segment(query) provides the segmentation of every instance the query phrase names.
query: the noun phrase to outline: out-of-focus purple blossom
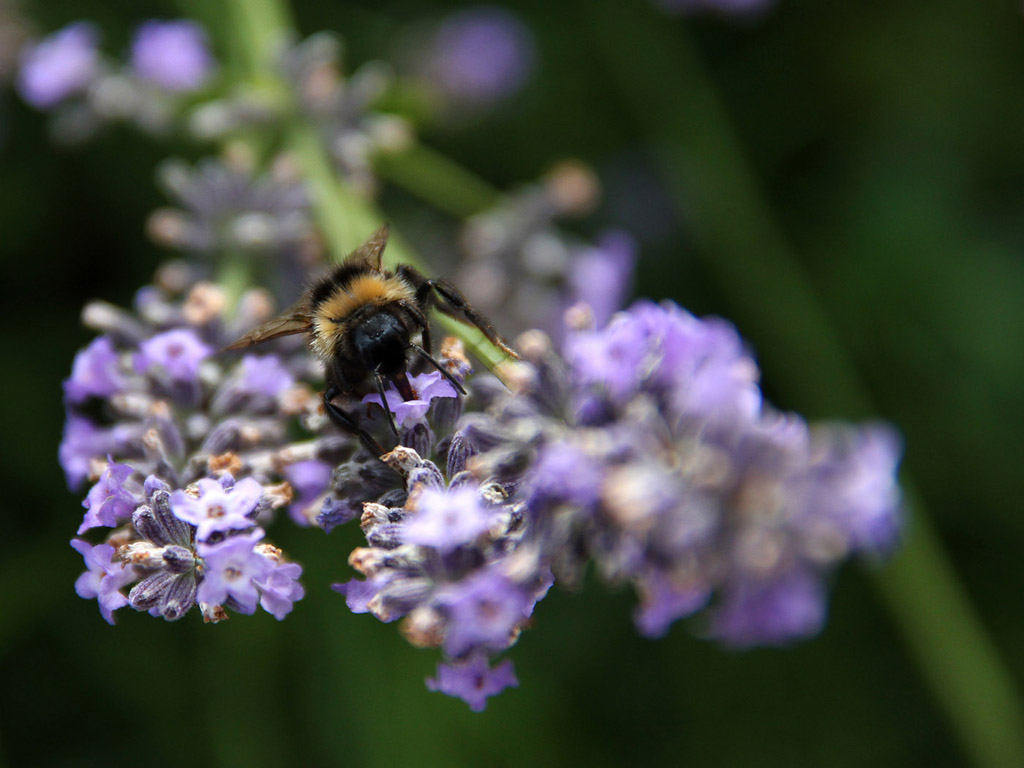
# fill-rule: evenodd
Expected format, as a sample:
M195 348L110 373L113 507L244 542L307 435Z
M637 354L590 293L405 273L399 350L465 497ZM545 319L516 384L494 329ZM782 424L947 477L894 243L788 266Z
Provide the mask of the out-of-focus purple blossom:
M615 312L620 310L632 291L632 279L637 257L637 245L633 237L624 231L608 231L600 236L595 246L584 249L574 259L568 275L568 288L567 301L570 306L583 301L591 310L596 328L603 328Z
M870 553L887 553L894 547L899 538L903 523L900 506L900 492L895 471L901 452L901 439L892 428L883 424L873 424L859 431L835 427L827 431L814 458L822 480L819 493L814 503L846 530L853 550Z
M706 606L710 593L706 585L693 585L681 586L675 584L663 574L656 573L651 577L643 580L642 598L641 605L635 614L634 620L639 633L646 637L656 638L664 635L676 620L690 615Z
M99 36L95 26L85 22L76 22L25 48L22 53L18 78L18 88L23 98L32 105L41 109L50 108L72 95L82 91L88 86L98 72L99 61L98 42Z
M109 337L101 336L95 339L75 356L71 376L64 384L64 395L70 403L80 403L91 397L109 397L124 386L124 377L119 369L119 357Z
M393 413L398 426L404 426L408 423L424 418L431 405L431 401L437 398L457 398L458 393L448 380L438 371L433 371L409 377L414 392L418 395L416 399L405 401L392 384L385 392L388 405ZM381 397L375 393L363 397L362 402L376 404L383 407Z
M159 21L151 20L141 25L136 32L131 49L131 63L134 70L141 79L149 81L166 90L174 92L187 92L197 90L205 85L212 74L214 63L209 50L206 33L200 25L190 20Z
M116 454L117 440L114 429L97 426L87 418L70 413L65 424L62 440L59 449L59 461L64 470L69 488L73 489L79 487L90 474L92 461L97 458L112 453Z
M128 481L134 470L128 465L111 462L99 480L90 490L82 505L88 510L78 530L79 535L92 528L99 526L114 527L120 522L130 518L133 511L143 500L137 489L130 488Z
M439 489L425 488L415 499L415 512L402 527L402 538L407 543L433 547L443 553L449 552L462 545L471 543L475 538L487 530L493 518L492 513L481 506L476 488L468 486L450 491Z
M198 481L198 496L193 496L187 491L175 491L171 497L172 509L178 518L197 527L196 538L200 541L207 541L213 534L252 528L255 523L252 515L263 493L263 486L252 478L245 478L237 482L228 491L216 480L205 478Z
M475 713L485 710L487 699L510 687L517 687L518 683L511 660L504 661L494 668L490 669L486 655L476 654L467 660L459 662L438 664L436 677L426 679L428 690L441 692L464 700Z
M275 616L278 620L282 620L292 609L294 602L304 597L304 590L298 580L302 573L302 567L296 563L275 563L272 569L264 578L254 578L254 584L261 590L260 604L263 609Z
M438 602L448 614L449 622L443 648L450 657L457 658L473 649L483 649L494 652L506 649L514 638L514 633L532 612L534 601L519 584L514 583L494 569L488 569L474 574L461 582L445 588L439 596Z
M515 93L524 83L532 70L535 54L535 45L531 32L518 18L505 9L494 6L478 6L456 13L441 22L434 35L424 61L425 76L453 101L470 106L489 106Z
M715 423L755 418L761 404L757 366L745 348L734 327L723 321L698 319L676 306L661 306L648 302L637 302L629 312L616 315L604 330L572 333L566 341L566 357L583 387L599 387L619 405L640 389L665 399L665 405L681 417L712 419Z
M195 381L201 363L214 352L213 348L202 342L192 329L174 329L156 335L142 342L134 361L135 369L142 374L156 368L173 382L180 383L190 383Z
M333 584L331 589L345 596L348 608L354 613L367 613L369 609L369 603L378 593L383 584L375 580L367 580L353 579L347 582ZM399 617L394 616L391 620Z
M274 568L272 562L257 552L256 547L263 535L262 529L251 533L232 536L217 544L199 544L198 551L203 560L203 581L199 586L196 598L199 603L210 605L222 605L230 599L240 612L247 614L254 613L261 596L255 582L267 583ZM273 597L270 604L275 607Z
M267 355L247 355L243 357L237 377L239 381L239 387L243 392L253 395L259 395L270 398L275 398L294 385L295 379L292 373L277 356Z
M179 208L160 208L152 214L147 225L150 236L161 244L193 253L212 253L238 250L279 257L271 263L289 280L288 290L294 290L300 274L296 269L299 261L307 272L308 263L317 251L311 217L309 192L286 162L281 162L268 173L258 175L244 163L207 159L192 167L180 161L169 161L161 167L158 178L168 195L178 204Z
M76 593L81 597L87 599L97 598L101 613L108 623L114 624L113 612L129 603L127 599L119 590L136 578L134 569L113 561L115 551L113 546L107 544L93 545L78 538L70 542L72 547L82 555L88 570L80 575L75 584Z
M820 578L802 570L791 570L778 580L761 583L747 580L725 586L721 600L712 610L710 634L725 645L742 648L757 645L779 645L817 634L823 627L827 612L825 588Z
M316 502L322 498L330 486L333 469L331 465L323 461L313 459L290 464L283 468L282 473L293 489L295 496L289 508L292 519L301 525L308 525L312 522L310 517L315 518L320 511L316 506Z

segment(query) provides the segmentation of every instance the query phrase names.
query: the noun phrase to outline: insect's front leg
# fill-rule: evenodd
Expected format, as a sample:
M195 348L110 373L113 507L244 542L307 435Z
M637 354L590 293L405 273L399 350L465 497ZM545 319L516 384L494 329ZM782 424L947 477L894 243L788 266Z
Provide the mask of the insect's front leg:
M370 434L363 430L352 416L333 402L334 398L341 394L341 390L335 385L329 385L325 391L323 397L324 406L328 416L335 425L346 432L357 435L365 448L373 455L379 457L386 452L383 448Z
M513 359L518 359L518 355L501 337L488 319L474 308L454 285L444 280L426 277L407 265L400 265L396 272L416 288L416 302L425 309L433 305L441 312L461 322L472 325L479 329L489 341Z

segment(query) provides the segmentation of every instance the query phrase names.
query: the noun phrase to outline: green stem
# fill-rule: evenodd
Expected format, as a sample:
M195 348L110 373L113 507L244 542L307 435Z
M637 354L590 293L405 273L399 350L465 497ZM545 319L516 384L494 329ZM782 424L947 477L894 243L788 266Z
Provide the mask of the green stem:
M458 218L465 218L481 212L495 205L501 197L500 192L485 181L445 156L421 144L416 144L399 152L378 154L374 162L374 169L382 177L424 200L437 208Z
M602 0L583 7L601 56L617 87L618 96L654 150L709 269L730 301L734 318L770 357L770 368L802 371L800 376L780 377L774 381L787 399L814 413L862 416L875 412L819 296L803 271L769 209L711 81L683 28L627 0ZM908 489L908 503L915 513L904 548L878 577L879 591L921 672L945 710L966 752L977 766L1024 765L1024 711L1007 670L967 596L918 496Z

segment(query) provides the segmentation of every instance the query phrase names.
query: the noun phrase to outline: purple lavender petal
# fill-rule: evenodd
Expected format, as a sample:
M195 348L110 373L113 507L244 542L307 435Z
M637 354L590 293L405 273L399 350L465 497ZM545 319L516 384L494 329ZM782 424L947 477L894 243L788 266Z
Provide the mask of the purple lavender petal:
M250 528L255 524L251 516L264 491L262 485L252 478L245 478L234 485L230 492L215 480L204 478L198 482L200 493L197 499L185 491L177 490L171 495L171 506L176 517L197 527L196 539L203 542L216 532L226 532Z
M71 540L71 546L82 555L88 570L81 574L75 584L76 594L86 599L97 598L102 616L110 624L114 624L113 612L128 604L128 599L120 592L121 588L136 578L135 569L113 562L115 551L113 545L103 544L94 546L83 540Z
M597 245L584 251L575 257L568 275L569 305L584 301L591 309L596 327L603 328L615 312L620 310L631 289L633 273L636 261L637 245L633 237L623 230L604 232L598 239Z
M379 581L371 579L364 580L354 579L347 582L333 584L331 589L345 596L348 609L354 613L365 613L369 612L368 604L379 592L382 585Z
M434 398L453 398L458 396L457 390L439 372L433 371L410 377L410 382L418 398L404 402L396 389L392 386L385 390L388 404L398 425L402 426L407 422L411 423L423 418L427 413ZM363 396L362 403L373 403L383 406L380 396L376 394Z
M198 543L198 553L203 560L203 580L199 586L196 598L198 602L209 605L221 605L231 598L236 602L243 613L252 614L256 609L260 594L254 582L265 580L273 569L272 563L254 550L255 546L265 535L261 528L250 533L232 536L217 544Z
M65 472L69 489L76 489L88 476L92 459L116 452L116 440L111 430L99 428L86 418L69 412L65 423L63 437L59 449L59 462Z
M535 602L524 589L493 569L486 569L472 574L461 582L446 587L437 594L437 602L448 614L449 622L443 648L449 656L459 657L474 649L496 652L507 648L513 638L513 632L531 613Z
M308 460L289 464L283 468L282 473L293 489L295 496L289 508L290 515L295 522L301 525L309 525L311 521L308 513L311 507L329 488L331 481L333 469L331 465L319 460Z
M655 638L663 636L674 621L689 615L706 606L711 592L707 587L696 586L688 588L679 587L661 573L656 572L642 582L643 592L643 600L634 617L635 624L639 633L646 637Z
M39 109L49 108L87 87L97 72L99 63L98 42L98 32L92 24L77 21L28 47L21 53L20 70L18 74L18 88L25 101Z
M832 427L825 427L813 433L818 459L813 469L818 475L820 491L811 502L819 513L830 516L847 532L852 550L880 555L889 552L898 541L902 525L897 469L901 453L901 442L897 433L886 425L874 424L859 429Z
M194 330L188 329L174 329L154 336L141 343L139 350L134 359L135 368L139 373L144 373L155 367L163 371L173 382L190 383L195 381L201 362L215 352L213 348L202 342Z
M441 692L464 700L475 713L485 710L487 698L495 695L510 687L518 687L511 660L506 660L493 669L489 668L486 657L482 654L476 654L466 662L438 663L436 678L427 678L426 683L428 690Z
M489 528L493 515L481 505L476 488L469 486L450 491L442 489L425 488L417 497L415 514L410 517L401 528L402 540L407 543L436 548L443 553L448 553L460 546L469 544Z
M710 634L727 646L744 648L756 645L780 645L817 634L823 627L826 615L826 598L824 586L820 576L801 569L794 569L771 582L740 581L729 584L721 594L721 601L712 611Z
M588 509L598 502L605 468L595 462L576 446L568 442L559 442L543 446L531 468L528 481L529 493L529 503L531 507L547 503L570 503L582 509Z
M273 568L265 578L259 579L254 579L254 583L261 591L260 605L279 620L283 619L292 609L294 601L301 599L304 595L304 588L297 582L302 572L301 566L295 563L275 563Z
M98 482L90 490L83 504L87 511L78 530L78 535L96 526L113 527L125 519L130 519L135 508L145 500L124 485L133 473L132 467L111 461Z
M74 360L71 377L64 382L64 391L67 401L73 404L81 403L90 397L109 397L123 388L125 384L124 378L118 370L119 356L110 339L104 335L93 340L88 346L77 353Z
M239 381L239 389L246 394L275 398L283 392L293 386L295 382L294 376L278 356L270 355L259 356L253 355L246 355L241 362L238 375Z
M144 23L137 30L132 44L131 63L137 75L169 91L180 92L194 91L206 84L212 73L214 63L208 47L206 33L200 25L191 20L162 21L152 20Z

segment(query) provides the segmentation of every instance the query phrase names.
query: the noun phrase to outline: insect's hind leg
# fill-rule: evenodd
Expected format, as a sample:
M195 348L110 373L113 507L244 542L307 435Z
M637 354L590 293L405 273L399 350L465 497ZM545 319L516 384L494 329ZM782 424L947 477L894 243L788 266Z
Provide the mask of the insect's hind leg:
M380 444L368 433L360 427L353 417L344 410L332 402L334 397L338 396L341 392L336 386L330 386L324 391L323 400L326 412L333 423L344 431L357 435L363 445L372 455L379 457L386 452Z

